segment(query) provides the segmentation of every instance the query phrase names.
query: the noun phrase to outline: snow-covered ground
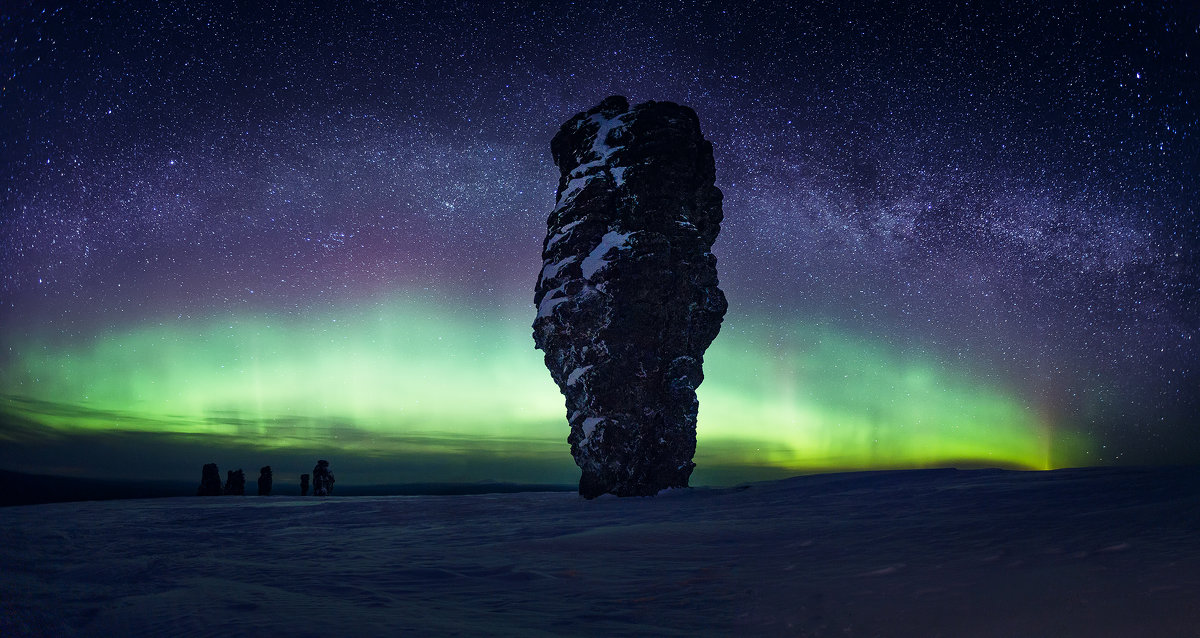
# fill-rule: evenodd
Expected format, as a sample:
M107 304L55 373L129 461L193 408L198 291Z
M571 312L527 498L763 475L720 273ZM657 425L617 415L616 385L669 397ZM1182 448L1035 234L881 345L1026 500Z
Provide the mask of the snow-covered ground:
M1075 636L1200 637L1200 469L1169 469L1094 469L1036 473L937 470L808 476L741 489L676 491L655 498L582 500L570 493L537 493L439 497L200 497L39 505L0 509L0 634L65 636L184 635L240 636L481 635L543 636L688 635L1062 637Z

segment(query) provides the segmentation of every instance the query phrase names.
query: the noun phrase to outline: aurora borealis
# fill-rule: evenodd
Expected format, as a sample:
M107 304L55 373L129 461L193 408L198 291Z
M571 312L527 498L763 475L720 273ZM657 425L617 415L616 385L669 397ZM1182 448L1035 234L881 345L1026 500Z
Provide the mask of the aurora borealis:
M0 467L29 472L192 479L202 462L311 466L315 454L331 457L342 481L574 481L563 403L530 339L533 289L556 176L547 144L560 122L608 94L679 101L695 108L714 147L726 218L714 252L731 310L705 361L695 482L720 483L818 470L969 465L1043 469L1084 464L1200 462L1195 416L1200 406L1198 256L1200 18L1182 9L1078 5L883 9L834 3L740 7L665 2L389 4L358 1L327 8L197 2L111 4L27 5L3 11L3 286L0 290Z
M33 402L9 404L19 415L63 431L84 429L208 435L223 438L230 447L325 447L347 454L401 459L414 454L503 452L568 474L572 468L555 468L561 458L562 401L535 353L528 351L523 306L468 320L411 292L354 313L308 315L298 320L251 316L145 327L123 334L107 334L83 348L30 348L39 353L8 368L5 377ZM727 337L710 355L712 370L705 384L701 458L709 464L790 471L928 465L951 461L1044 469L1080 461L1079 449L1053 450L1047 426L1029 408L991 388L953 378L953 372L931 361L907 360L879 345L865 343L818 325L773 326ZM771 332L789 335L792 343L764 349ZM45 404L61 404L73 408L56 416Z

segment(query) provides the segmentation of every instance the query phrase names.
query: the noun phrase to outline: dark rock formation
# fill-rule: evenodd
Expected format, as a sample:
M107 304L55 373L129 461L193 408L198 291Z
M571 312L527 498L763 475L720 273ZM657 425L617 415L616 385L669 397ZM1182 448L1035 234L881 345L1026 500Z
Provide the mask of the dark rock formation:
M235 470L227 472L227 479L224 488L224 495L245 495L245 477L242 469Z
M257 481L258 485L258 495L263 496L267 496L271 493L273 481L273 474L270 466L265 466L260 469L260 475Z
M654 494L666 488L687 486L694 464L697 387L702 381L702 355L718 333L727 305L717 280L716 259L710 252L722 222L722 193L716 187L712 147L701 134L698 118L692 109L669 102L649 102L630 108L626 99L615 95L564 123L550 145L560 172L556 206L549 216L541 271L534 300L538 310L533 326L536 347L544 351L546 365L566 399L572 455L582 470L579 492L588 499L607 492L622 496Z
M217 464L214 463L204 464L202 471L202 477L197 494L200 496L213 496L222 495L223 492Z
M301 474L300 478L301 494L303 496L307 496L309 491L309 481L310 477L309 474Z
M326 496L331 494L335 480L333 475L329 469L329 462L325 460L319 460L313 471L313 492L315 496Z

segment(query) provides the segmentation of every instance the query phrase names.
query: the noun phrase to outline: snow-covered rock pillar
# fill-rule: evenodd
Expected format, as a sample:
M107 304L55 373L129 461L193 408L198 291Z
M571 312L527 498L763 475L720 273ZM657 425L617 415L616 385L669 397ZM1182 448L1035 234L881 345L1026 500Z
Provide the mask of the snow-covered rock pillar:
M535 299L534 339L555 382L565 396L572 454L582 471L579 492L588 499L608 492L620 496L651 495L670 487L686 487L694 465L698 403L694 389L701 383L703 354L717 334L728 303L718 285L715 257L710 253L722 220L722 192L716 188L712 145L704 139L694 110L669 102L646 102L631 109L625 97L613 96L566 122L551 142L552 155L561 172L556 206L550 215Z

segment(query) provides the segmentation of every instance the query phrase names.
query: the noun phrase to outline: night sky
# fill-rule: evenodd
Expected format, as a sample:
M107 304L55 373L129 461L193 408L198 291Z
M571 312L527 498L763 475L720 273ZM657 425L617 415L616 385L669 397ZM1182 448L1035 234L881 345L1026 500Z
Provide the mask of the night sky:
M559 124L611 94L694 107L714 148L726 219L714 250L730 310L704 364L695 483L718 483L826 469L970 465L1023 467L1200 462L1200 10L1188 4L1035 1L879 9L845 3L605 2L342 2L301 9L286 3L5 3L0 30L0 168L3 172L0 303L0 468L88 476L198 479L201 463L298 473L327 457L341 481L574 481L563 402L532 343L533 291L558 178L548 145Z

